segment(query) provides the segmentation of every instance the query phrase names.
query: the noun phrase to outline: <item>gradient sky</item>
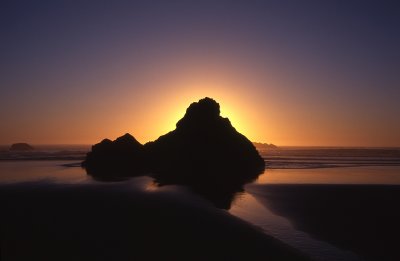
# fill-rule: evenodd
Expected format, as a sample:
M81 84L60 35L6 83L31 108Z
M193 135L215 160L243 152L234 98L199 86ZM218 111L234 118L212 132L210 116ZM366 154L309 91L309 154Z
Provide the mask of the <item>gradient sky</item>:
M286 145L337 146L400 146L400 4L396 1L296 1L69 1L17 1L2 1L0 12L0 109L0 144L8 144L21 141L36 144L92 144L106 137L113 139L129 131L142 143L152 140L172 129L190 103L206 96L213 97L220 103L223 115L229 117L234 126L251 140Z

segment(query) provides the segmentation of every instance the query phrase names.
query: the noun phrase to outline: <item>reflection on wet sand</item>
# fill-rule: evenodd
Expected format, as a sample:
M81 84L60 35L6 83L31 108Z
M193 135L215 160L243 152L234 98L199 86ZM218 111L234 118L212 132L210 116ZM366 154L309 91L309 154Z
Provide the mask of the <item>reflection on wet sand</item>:
M400 233L400 211L397 206L400 201L400 185L328 185L324 184L316 185L296 185L257 185L249 186L248 190L265 208L269 209L275 214L287 218L296 229L303 231L318 239L328 242L340 248L352 251L366 259L379 260L399 260L400 256L397 247L397 238Z
M313 238L306 233L296 229L287 218L272 211L265 205L260 202L257 194L251 194L251 189L254 185L246 185L246 191L237 197L232 204L232 207L229 211L231 214L258 226L267 234L272 236L290 245L297 249L300 249L314 260L361 260L355 254L348 251L341 250L330 244Z
M41 181L0 185L0 203L2 207L1 223L1 254L3 260L308 260L293 249L256 229L245 222L230 215L225 211L215 208L209 202L181 187L175 186L167 186L151 191L147 190L152 181L150 178L143 177L124 182L65 184Z

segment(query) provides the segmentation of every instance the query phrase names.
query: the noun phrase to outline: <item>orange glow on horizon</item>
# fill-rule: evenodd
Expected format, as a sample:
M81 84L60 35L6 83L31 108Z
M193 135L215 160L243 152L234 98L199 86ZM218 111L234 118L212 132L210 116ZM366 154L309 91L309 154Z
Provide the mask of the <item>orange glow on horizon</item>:
M221 116L229 118L236 130L254 142L272 143L281 146L399 146L397 130L386 127L396 120L388 118L378 124L371 124L371 120L366 116L356 118L345 108L337 107L334 99L332 102L315 99L311 96L300 96L296 93L284 91L289 87L298 85L288 80L282 81L268 77L256 81L242 72L223 65L208 68L207 64L198 64L191 66L178 66L174 69L167 66L163 69L157 68L156 73L149 70L140 77L133 73L134 68L96 85L96 91L86 95L79 94L77 99L49 100L47 104L39 103L35 111L21 110L3 126L3 145L22 141L34 144L95 144L105 138L114 139L126 133L132 134L139 142L144 143L155 140L159 137L175 129L175 125L184 115L189 105L205 97L210 97L220 104Z
M183 117L187 109L191 103L196 102L203 98L208 97L212 98L220 104L220 108L221 116L228 118L235 129L239 132L246 136L251 140L258 139L257 127L251 121L252 117L251 106L247 105L245 99L241 99L239 95L229 91L227 87L208 84L206 88L204 85L199 84L197 85L191 85L185 88L176 88L177 91L164 96L159 95L164 98L157 100L152 100L151 110L147 112L148 117L141 123L146 126L147 131L143 130L141 133L137 132L137 137L140 142L144 143L156 139L160 136L174 130L178 121ZM131 129L135 132L136 123ZM135 136L135 133L131 133Z

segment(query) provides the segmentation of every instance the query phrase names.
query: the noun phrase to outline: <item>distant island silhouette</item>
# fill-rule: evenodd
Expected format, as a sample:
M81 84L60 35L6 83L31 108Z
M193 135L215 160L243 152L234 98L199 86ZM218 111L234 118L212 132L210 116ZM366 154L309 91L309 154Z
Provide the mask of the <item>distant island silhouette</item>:
M253 180L264 170L265 164L252 142L234 128L228 118L220 117L220 105L213 99L207 97L189 105L183 118L177 122L176 129L160 137L156 140L142 145L131 135L127 133L113 141L106 139L94 145L82 163L88 174L99 180L110 180L133 176L146 175L154 176L157 185L174 184L186 185L213 202L217 207L228 208L235 193L242 190L244 184Z
M27 143L15 143L13 144L12 144L9 150L12 151L30 151L34 150L34 147L30 145Z
M269 143L253 142L253 143L257 148L266 149L278 149L280 148L276 145L271 143L269 145Z

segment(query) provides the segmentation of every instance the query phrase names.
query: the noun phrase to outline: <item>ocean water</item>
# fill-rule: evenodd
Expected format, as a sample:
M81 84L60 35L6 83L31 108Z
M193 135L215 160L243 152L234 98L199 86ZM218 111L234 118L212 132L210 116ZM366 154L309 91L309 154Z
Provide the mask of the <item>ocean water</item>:
M399 256L392 254L398 251L392 244L396 242L400 226L396 220L400 215L395 202L400 202L400 148L299 148L289 147L275 150L266 150L260 151L266 162L266 171L253 183L246 185L244 193L236 198L230 213L260 227L267 233L308 254L316 260L398 260ZM339 239L329 229L316 231L307 227L307 219L320 226L345 228ZM346 216L347 200L352 196L359 205L349 207L357 210L351 214L354 218ZM318 214L318 208L324 209L323 205L330 205L332 211L331 217ZM348 238L360 242L361 247L344 242ZM288 211L282 206L276 208L276 204L287 205L296 210ZM370 232L365 235L353 235L361 230ZM367 226L362 227L359 223L360 219L366 220ZM394 189L395 193L386 196L383 192ZM337 222L342 219L352 220L347 222ZM320 191L331 191L330 194L317 192ZM348 191L346 196L342 196L344 190ZM380 204L379 210L375 207L376 203ZM302 195L306 196L306 201L301 199ZM304 192L292 192L300 189ZM373 201L378 196L382 197L378 200ZM376 251L367 249L376 247Z
M71 161L73 160L78 161L82 161L87 153L91 147L90 145L34 145L34 150L30 151L10 151L8 146L4 145L0 145L0 161L13 160L11 161L22 160L67 160Z
M347 148L299 147L285 147L280 149L270 150L259 150L266 162L266 171L260 176L256 182L258 184L400 184L400 148Z
M323 188L328 185L335 185L338 192L342 191L342 187L352 185L351 189L366 188L360 191L366 195L376 187L381 190L386 191L386 186L390 188L400 186L400 148L302 148L289 147L271 150L259 150L266 162L265 172L254 182L246 185L243 193L239 193L233 202L229 213L255 225L259 227L266 233L306 253L316 260L361 260L366 259L377 260L375 254L342 242L327 232L319 234L300 222L306 218L313 219L311 214L302 215L301 211L294 214L282 210L278 204L285 205L290 200L297 200L285 195L291 195L290 191L309 186L310 190ZM79 165L90 147L85 145L61 146L35 146L37 150L30 152L11 152L5 147L0 147L0 184L10 184L43 181L47 182L75 184L97 182L92 180ZM332 196L327 199L336 201L331 206L340 206L344 197L335 197L336 190L332 190ZM383 255L381 260L396 260L391 258L392 250L390 244L386 244L389 249L384 249L388 254ZM379 232L380 218L375 217L369 224ZM145 186L149 191L157 190L148 179ZM326 224L331 225L334 220L320 218ZM311 197L309 201L311 205L319 200ZM347 238L346 232L339 236ZM312 194L318 198L320 194ZM359 211L365 211L368 206ZM389 207L385 211L392 211Z
M258 150L266 161L266 165L267 169L302 169L325 168L345 167L380 166L400 166L400 148L350 148L302 147L283 147L279 149L263 150Z

